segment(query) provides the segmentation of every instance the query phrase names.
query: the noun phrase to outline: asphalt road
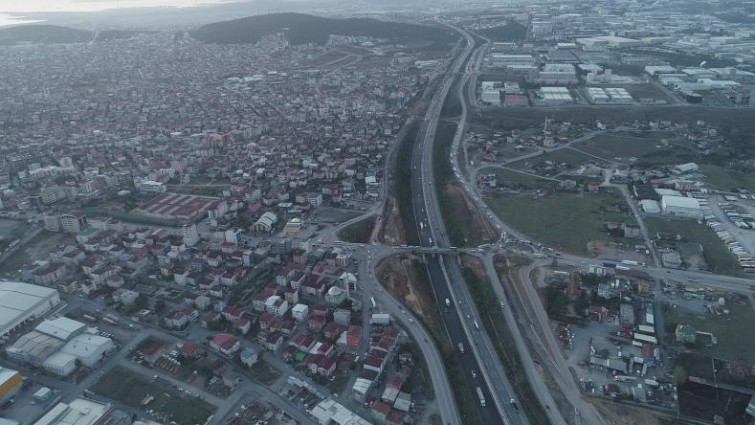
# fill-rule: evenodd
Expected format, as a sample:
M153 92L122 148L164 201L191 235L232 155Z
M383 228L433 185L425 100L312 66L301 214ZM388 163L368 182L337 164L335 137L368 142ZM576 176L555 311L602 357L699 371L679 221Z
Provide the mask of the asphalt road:
M452 304L443 315L443 320L452 343L456 349L456 358L471 390L480 389L486 402L484 406L478 402L478 409L484 424L527 423L526 417L519 414L509 402L514 393L487 335L479 326L479 318L455 260L437 255L426 255L426 265L436 300L440 306L446 306L446 298ZM420 247L450 247L435 194L433 171L433 146L437 124L443 104L456 75L473 50L474 42L468 34L461 31L467 40L467 45L456 59L441 89L432 100L412 153L411 183L414 212L420 240Z

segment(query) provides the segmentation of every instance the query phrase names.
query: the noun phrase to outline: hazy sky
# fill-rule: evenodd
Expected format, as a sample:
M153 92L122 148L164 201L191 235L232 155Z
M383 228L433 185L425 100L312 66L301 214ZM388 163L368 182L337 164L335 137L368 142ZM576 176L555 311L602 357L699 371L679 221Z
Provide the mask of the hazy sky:
M12 13L17 14L27 12L67 12L76 11L80 12L93 11L100 11L108 9L144 7L191 7L210 4L230 3L237 0L0 0L0 14L6 13Z

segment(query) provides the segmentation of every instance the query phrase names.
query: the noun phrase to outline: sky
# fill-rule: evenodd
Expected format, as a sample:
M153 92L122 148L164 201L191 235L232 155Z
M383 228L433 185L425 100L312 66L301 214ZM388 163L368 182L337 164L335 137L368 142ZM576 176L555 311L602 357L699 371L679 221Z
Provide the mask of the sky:
M0 20L8 19L8 15L22 16L23 13L34 12L92 12L110 9L148 7L192 7L204 5L226 3L232 2L235 0L0 0Z

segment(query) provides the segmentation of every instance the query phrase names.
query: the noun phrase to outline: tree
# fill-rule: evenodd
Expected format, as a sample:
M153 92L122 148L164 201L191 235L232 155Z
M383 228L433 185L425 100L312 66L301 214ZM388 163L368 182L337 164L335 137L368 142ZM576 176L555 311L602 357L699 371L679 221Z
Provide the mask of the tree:
M672 371L672 377L674 385L679 385L685 383L688 378L688 374L685 368L680 365L676 365Z
M160 299L158 299L155 303L154 309L156 314L161 314L166 308L166 304L164 300Z

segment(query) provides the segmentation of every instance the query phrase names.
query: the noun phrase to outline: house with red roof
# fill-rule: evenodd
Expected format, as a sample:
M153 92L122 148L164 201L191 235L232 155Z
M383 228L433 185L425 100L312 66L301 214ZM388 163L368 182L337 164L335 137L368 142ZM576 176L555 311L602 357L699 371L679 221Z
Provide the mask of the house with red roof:
M219 352L227 356L233 355L240 350L240 344L239 339L232 335L224 333L220 333L211 338L210 343L210 347Z

